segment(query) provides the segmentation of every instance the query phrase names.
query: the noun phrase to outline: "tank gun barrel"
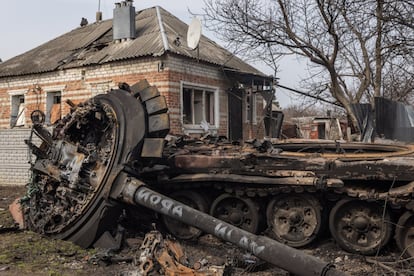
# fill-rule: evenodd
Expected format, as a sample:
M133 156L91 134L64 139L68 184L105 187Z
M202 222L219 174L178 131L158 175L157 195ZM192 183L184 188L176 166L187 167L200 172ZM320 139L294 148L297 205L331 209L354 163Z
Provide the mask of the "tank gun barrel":
M306 275L341 276L348 275L335 269L331 263L325 262L315 257L266 237L253 234L197 210L150 189L142 182L137 179L131 178L126 178L122 191L118 199L127 203L141 205L159 213L169 216L179 221L198 228L217 237L234 244L239 247L247 250L263 260L264 260L296 275Z

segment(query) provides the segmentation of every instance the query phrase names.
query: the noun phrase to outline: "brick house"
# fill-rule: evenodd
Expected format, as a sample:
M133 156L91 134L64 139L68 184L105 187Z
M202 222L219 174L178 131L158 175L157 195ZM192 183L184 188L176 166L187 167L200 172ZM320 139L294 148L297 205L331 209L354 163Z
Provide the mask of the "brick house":
M136 12L131 0L116 4L113 20L106 20L79 27L21 55L15 57L0 64L0 129L10 134L12 130L30 129L30 114L36 109L42 110L46 115L46 124L52 123L69 111L69 106L64 103L68 99L76 103L83 101L90 97L118 87L121 82L132 84L146 78L151 85L156 85L162 94L166 97L169 110L172 134L201 135L208 132L226 136L234 140L264 137L262 90L272 84L270 78L202 35L197 50L188 47L186 41L188 25L159 6ZM1 183L2 167L0 159L0 185Z

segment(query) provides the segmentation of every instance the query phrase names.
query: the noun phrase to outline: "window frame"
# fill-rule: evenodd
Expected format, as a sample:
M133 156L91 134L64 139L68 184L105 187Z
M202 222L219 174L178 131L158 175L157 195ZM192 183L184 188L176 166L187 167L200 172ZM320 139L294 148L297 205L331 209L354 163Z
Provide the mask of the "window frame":
M49 125L51 124L50 119L51 114L49 109L51 108L50 104L51 100L50 97L53 101L53 96L52 97L50 96L58 93L59 93L61 101L60 104L61 118L63 115L63 105L62 107L64 93L63 92L66 87L66 85L56 85L54 86L48 86L42 87L42 89L45 93L44 103L45 121L46 124Z
M14 104L16 98L19 99L23 96L24 104L24 108L22 113L23 119L23 125L18 125L21 126L26 126L27 121L26 123L25 111L27 102L26 101L26 95L28 91L29 90L23 89L25 90L21 89L17 90L8 91L10 98L9 100L10 104L10 114L9 112L10 117L9 121L10 127L16 127L18 117L15 116L19 116L19 109L20 103L16 105L17 104ZM13 121L13 117L16 117L16 121ZM13 114L17 112L17 113L18 114L14 115Z
M62 118L62 92L60 91L49 91L51 92L46 92L46 101L45 106L46 104L45 111L45 122L47 125L51 125L52 124L51 119L51 110L54 104L55 104L54 101L55 97L60 97L60 102L58 103L60 106L60 110L61 116Z
M180 84L180 120L184 133L188 134L193 133L202 133L205 131L200 124L196 124L194 120L195 120L193 102L193 95L191 100L192 104L192 123L188 124L189 123L184 123L184 88L195 90L199 90L203 91L203 99L202 97L203 102L202 107L203 105L203 110L202 114L203 116L202 120L206 120L205 116L206 116L205 108L206 96L207 92L213 93L213 101L209 101L213 103L213 114L214 124L209 124L209 130L216 131L219 127L219 114L220 110L219 105L219 88L215 86L212 86L196 83L181 81Z

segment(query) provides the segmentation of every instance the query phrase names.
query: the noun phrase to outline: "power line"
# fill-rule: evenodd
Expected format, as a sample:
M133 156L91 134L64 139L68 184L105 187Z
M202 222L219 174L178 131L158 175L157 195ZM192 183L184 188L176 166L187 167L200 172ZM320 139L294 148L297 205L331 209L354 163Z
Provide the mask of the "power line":
M323 102L337 106L343 108L343 106L338 103L329 101L325 99L318 96L312 95L306 92L301 91L276 83L276 86L282 88L299 94L304 96L311 97L311 98L319 100Z

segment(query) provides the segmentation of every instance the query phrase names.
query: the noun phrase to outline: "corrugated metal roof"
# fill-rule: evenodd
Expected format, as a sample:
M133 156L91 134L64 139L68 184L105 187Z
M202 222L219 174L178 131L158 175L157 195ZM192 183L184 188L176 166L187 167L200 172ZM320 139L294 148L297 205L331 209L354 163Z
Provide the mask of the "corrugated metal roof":
M183 22L164 9L158 7L160 16L157 16L157 7L146 9L136 13L136 39L119 43L115 43L112 38L112 20L107 20L77 28L23 54L8 60L0 64L0 77L15 76L31 74L54 71L60 69L79 67L90 65L102 64L115 61L130 59L146 56L158 56L169 52L220 66L233 71L261 76L265 75L211 40L204 36L200 38L199 51L190 49L187 45L186 40L188 25ZM167 38L168 50L163 43L163 34ZM165 32L161 34L160 23ZM181 43L176 43L177 37Z

